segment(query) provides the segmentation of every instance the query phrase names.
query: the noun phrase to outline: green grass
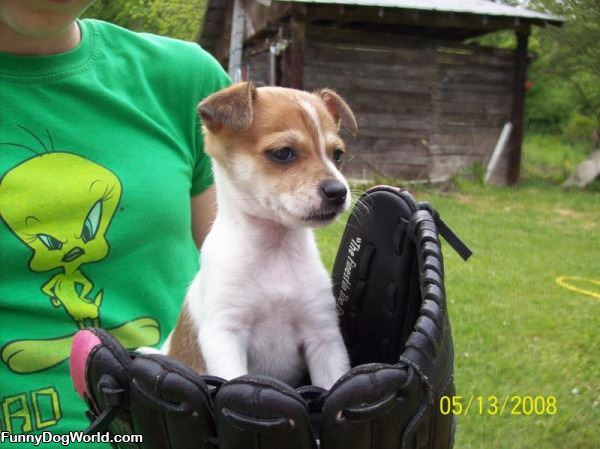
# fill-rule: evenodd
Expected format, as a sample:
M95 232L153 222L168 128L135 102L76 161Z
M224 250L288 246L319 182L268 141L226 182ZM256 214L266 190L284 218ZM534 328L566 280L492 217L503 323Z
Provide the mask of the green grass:
M443 217L474 251L472 259L465 263L444 244L447 292L455 342L455 367L457 394L465 396L552 395L558 398L558 413L553 416L467 416L458 418L455 449L553 449L600 449L600 300L563 289L556 285L555 278L560 275L576 275L600 280L600 194L592 191L566 190L552 183L553 176L560 176L561 154L578 155L578 150L560 146L553 138L533 137L526 142L524 172L528 178L518 187L507 188L475 186L463 183L461 189L448 192L425 190L414 192L418 199L431 202ZM325 262L331 266L343 228L342 222L318 232L318 240Z
M528 134L525 139L523 153L523 176L531 180L543 180L553 182L561 182L565 180L576 165L583 161L591 151L589 144L581 143L568 143L558 135L546 134Z

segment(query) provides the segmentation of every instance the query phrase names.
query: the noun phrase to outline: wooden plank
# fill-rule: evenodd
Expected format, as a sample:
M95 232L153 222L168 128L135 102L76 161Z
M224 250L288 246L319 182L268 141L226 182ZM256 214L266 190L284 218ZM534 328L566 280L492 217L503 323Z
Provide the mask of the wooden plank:
M450 118L455 116L470 119L478 119L491 118L489 119L503 118L510 119L510 110L507 104L501 104L467 103L463 104L455 102L448 102L438 101L440 115Z
M441 103L454 104L487 105L493 105L498 107L502 107L510 111L512 103L509 99L507 102L507 95L510 99L510 91L503 89L498 89L500 90L485 93L481 92L476 93L474 92L454 90L446 90L441 98L435 100Z
M453 77L460 77L477 75L484 77L492 75L495 75L504 79L508 79L511 84L512 80L509 76L513 74L512 70L512 66L501 67L503 68L480 65L463 65L459 66L443 65L439 65L438 70L445 75Z
M361 157L372 162L376 167L391 166L417 166L424 167L430 165L432 160L430 155L426 154L420 154L422 155L407 153L381 153L383 154L361 152Z
M369 137L363 136L358 139L358 141L352 144L352 148L361 148L361 154L377 154L381 155L390 154L400 154L423 155L427 155L429 152L429 146L419 142L400 142L395 139L387 137Z
M307 62L307 67L316 72L337 72L342 71L347 72L351 71L357 76L363 76L381 78L390 78L406 80L433 80L436 71L434 66L426 66L402 65L390 63L386 65L373 62L365 62L359 65L355 62L345 61L334 61L336 62L326 61L312 60Z
M508 118L510 117L510 104L503 103L499 101L498 102L472 102L464 101L466 102L452 101L439 101L440 112L444 114L452 114L456 113L461 114L467 114L471 113L476 114L500 114ZM502 98L498 97L499 100Z
M268 84L269 72L269 63L268 59L269 57L269 53L265 51L266 52L252 54L244 57L244 61L247 65L248 69L248 79L253 81L258 84Z
M431 154L428 147L419 146L401 145L392 139L359 139L359 142L353 145L348 153L349 158L361 157L365 157L373 159L383 158L386 160L393 160L399 158L403 160L419 160L419 163L426 163L430 158Z
M215 2L210 2L202 19L202 25L199 31L199 34L196 39L202 47L211 53L215 54L216 43L221 36L224 21L225 7L215 5Z
M512 58L514 51L510 49L506 49L491 47L485 47L477 45L467 44L462 44L455 42L449 42L446 44L441 43L436 47L442 62L446 61L446 58L456 58L475 59L480 58L487 64L492 63L496 60L501 60L513 63L512 62Z
M465 55L469 57L475 56L479 56L487 58L506 57L510 58L514 52L510 49L485 46L483 46L476 44L464 44L457 42L450 42L446 44L441 44L437 47L439 52L448 55Z
M362 151L368 152L385 151L399 151L418 154L425 153L429 153L429 142L425 139L414 138L410 139L402 137L398 138L392 135L384 133L379 134L381 135L362 135L355 141L346 141L347 147L351 153L360 148L362 153ZM373 142L382 142L374 150Z
M376 33L366 27L341 25L334 22L327 26L307 22L307 41L312 42L349 45L355 44L369 46L375 46L385 48L398 48L413 49L430 47L432 43L421 36L406 36L406 33L396 32L391 32L377 27ZM393 42L393 46L388 44Z
M304 60L304 54L306 46L306 40L305 25L293 19L289 25L290 44L284 52L282 56L282 85L288 87L299 89L304 89L304 73L305 69Z
M439 85L439 89L442 96L448 93L459 94L467 92L486 94L499 94L506 92L510 99L510 89L507 89L507 86L490 85L488 84L460 83L456 82L452 83L443 82L442 80Z
M379 79L356 77L353 72L333 73L322 73L311 70L305 73L305 81L307 86L314 87L323 87L327 86L342 89L363 90L367 91L371 88L375 90L382 90L386 89L392 92L403 92L410 91L422 94L430 93L434 86L432 82L412 81L405 81L398 79Z
M414 139L420 142L428 142L432 131L430 128L425 130L399 126L397 127L392 127L380 128L387 130L385 136L388 137L392 137L395 135L401 135L403 139ZM376 129L371 125L364 127L367 129ZM359 136L361 135L360 133L362 128L359 128ZM360 137L356 140L359 141ZM382 136L384 135L382 132ZM360 121L359 124L360 127Z
M430 165L414 164L389 163L385 164L380 164L375 161L370 161L365 160L361 161L357 161L345 168L345 172L350 173L346 176L372 179L376 177L381 177L412 180L417 179L427 179L430 171Z
M275 37L275 35L267 37L261 39L257 39L250 42L245 42L244 47L244 54L249 56L255 54L261 53L268 52L270 48L271 42Z
M425 104L420 108L407 106L401 103L379 102L379 103L371 101L365 102L357 101L352 95L346 95L345 98L353 111L357 114L365 112L394 115L399 119L404 120L429 120L433 110Z
M345 175L351 178L364 179L373 179L377 177L383 177L397 179L415 180L416 179L428 179L429 165L390 164L379 166L374 164L369 161L355 161L344 168Z
M485 128L496 127L501 129L506 121L506 114L486 115L477 116L479 114L442 114L439 118L439 123L441 127L449 127L458 126L470 129L477 128Z
M499 127L480 127L476 128L470 127L466 128L462 125L458 126L441 123L435 133L432 133L432 135L445 135L449 136L454 135L493 135L498 136L501 130Z
M368 46L363 43L359 44L327 44L317 41L308 41L307 54L307 60L309 61L313 59L331 62L335 61L340 62L346 61L353 62L357 65L364 63L372 63L413 66L418 65L426 67L435 61L435 54L433 49L401 48L396 47L374 46Z
M457 146L464 146L468 147L477 145L481 142L492 145L494 144L499 131L495 128L486 130L476 129L472 130L472 132L465 132L465 128L461 128L459 133L433 134L430 137L430 147L438 146L441 148L447 148L454 145Z
M442 167L445 167L451 171L462 168L466 166L475 162L481 162L481 158L479 156L470 154L457 154L455 155L445 155L435 156L433 159L433 163L434 169L438 170Z
M479 141L467 146L461 145L430 145L430 154L435 157L441 155L445 156L456 155L475 155L480 157L484 160L487 160L494 146L493 142L487 142Z
M357 140L353 140L351 139L346 141L347 146L351 148L355 145L357 141L362 141L362 139L373 138L382 138L391 139L399 145L419 145L428 146L430 137L430 134L425 135L422 133L413 133L413 135L406 134L406 130L401 130L394 128L387 128L367 126L363 126L359 122L359 131Z
M218 20L205 20L203 26L203 35L206 36L217 36L221 34L222 28L223 26L222 21Z
M474 84L472 85L483 84L493 86L505 86L509 89L512 85L513 79L513 74L509 72L495 71L478 71L474 69L472 71L466 70L462 70L458 71L454 70L440 70L441 81L444 83Z
M313 65L305 66L306 89L317 88L328 86L343 91L355 92L360 91L365 93L386 91L395 97L400 95L404 95L409 103L416 101L417 97L431 100L435 84L433 79L404 78L400 75L392 76L376 76L373 72L366 69L354 71L347 69L340 68L337 70L315 70Z
M477 162L482 163L481 157L474 155L464 154L461 155L437 156L432 159L431 174L432 178L441 177L449 178L462 169Z
M358 104L381 104L381 103L393 105L399 111L405 111L409 112L414 110L431 109L431 92L422 93L405 91L391 91L387 89L379 90L372 89L366 90L353 90L335 86L331 86L342 96L347 99L351 107Z
M440 77L445 83L468 84L487 84L494 85L500 88L511 90L513 79L513 68L492 69L488 68L487 69L474 67L473 68L465 67L457 70L453 69L447 69L439 67L438 72Z
M231 28L233 5L233 1L229 1L223 15L224 19L221 29L221 33L220 37L216 41L213 55L223 64L228 60L229 47L230 43Z
M429 121L411 119L407 117L403 118L397 117L389 114L362 112L356 118L366 127L376 126L400 129L406 129L427 131L431 129Z
M351 96L346 96L348 102L355 114L368 113L395 115L400 120L430 120L433 110L426 104L420 109L408 107L402 104L386 103L383 102L379 103L363 103L355 101ZM382 128L380 125L376 128Z
M509 69L513 67L514 63L513 58L504 57L500 58L499 57L493 58L486 58L479 55L459 56L438 55L438 62L442 68L459 67L467 67L465 68L474 67L489 67L497 69Z

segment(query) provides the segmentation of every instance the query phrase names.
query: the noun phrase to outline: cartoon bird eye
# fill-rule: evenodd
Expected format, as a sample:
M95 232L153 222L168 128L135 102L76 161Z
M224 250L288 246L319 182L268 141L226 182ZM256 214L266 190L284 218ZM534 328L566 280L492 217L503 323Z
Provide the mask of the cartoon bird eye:
M63 244L62 242L50 235L41 233L37 235L38 239L50 250L58 250L62 248Z
M339 165L343 162L344 151L338 148L333 151L333 159L336 164Z
M81 239L86 243L91 240L96 236L101 218L102 210L102 200L98 200L92 207L88 213L83 225L81 233Z

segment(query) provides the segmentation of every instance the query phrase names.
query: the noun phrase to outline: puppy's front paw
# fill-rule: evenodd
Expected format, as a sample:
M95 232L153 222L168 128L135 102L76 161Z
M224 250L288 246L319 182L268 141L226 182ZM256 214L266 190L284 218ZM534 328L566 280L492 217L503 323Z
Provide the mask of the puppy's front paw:
M311 373L312 384L328 390L350 369L349 363L342 363L337 366L333 367L327 372L315 373L314 377Z
M238 335L227 330L225 326L212 325L201 329L198 336L198 342L205 360L207 373L216 376L229 380L244 375L248 373L247 362L246 346Z
M313 354L313 357L309 357L309 368L312 384L328 390L332 387L335 382L350 369L349 359L345 348L341 339L334 344L326 347L317 354Z

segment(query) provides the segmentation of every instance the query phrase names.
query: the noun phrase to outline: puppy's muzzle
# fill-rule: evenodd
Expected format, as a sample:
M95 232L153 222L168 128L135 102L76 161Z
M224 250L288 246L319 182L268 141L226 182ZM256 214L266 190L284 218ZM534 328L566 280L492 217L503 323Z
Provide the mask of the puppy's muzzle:
M322 199L326 207L337 207L342 205L345 203L347 194L347 189L344 184L337 180L336 179L323 181L319 186L319 192Z

